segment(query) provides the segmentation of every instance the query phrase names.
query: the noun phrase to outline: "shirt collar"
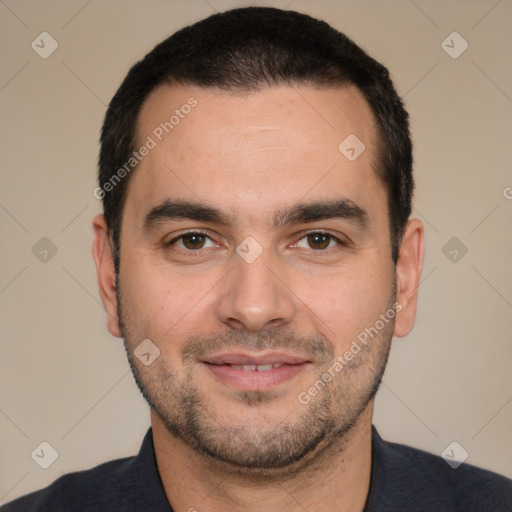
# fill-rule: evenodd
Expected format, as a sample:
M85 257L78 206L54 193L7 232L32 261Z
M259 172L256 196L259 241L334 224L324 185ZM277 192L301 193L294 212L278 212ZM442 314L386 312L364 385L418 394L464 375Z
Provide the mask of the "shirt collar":
M157 466L152 431L151 427L145 435L139 454L131 462L129 470L133 477L137 479L141 493L140 502L151 506L151 510L155 512L173 512L167 499ZM396 505L404 506L404 499L406 503L411 498L407 492L401 492L391 493L382 491L394 486L388 479L393 474L392 468L387 468L391 454L386 453L387 446L372 424L372 454L370 484L364 512L372 512ZM410 502L411 507L415 502Z
M152 428L149 428L143 440L141 448L137 456L132 459L127 470L127 481L135 482L139 495L136 500L145 506L144 510L150 510L153 512L173 512L171 507L167 499L158 469L153 439Z

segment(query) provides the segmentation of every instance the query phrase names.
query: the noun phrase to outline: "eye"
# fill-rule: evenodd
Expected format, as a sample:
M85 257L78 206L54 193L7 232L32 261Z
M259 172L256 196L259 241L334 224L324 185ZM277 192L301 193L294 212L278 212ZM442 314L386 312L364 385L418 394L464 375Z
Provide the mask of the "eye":
M317 250L325 250L337 245L345 245L340 239L329 233L321 232L312 232L304 236L297 242L296 247Z
M205 234L201 232L189 232L181 235L173 239L166 244L168 246L175 246L181 249L193 251L196 251L200 249L214 247L220 247L220 244L213 241L210 237Z

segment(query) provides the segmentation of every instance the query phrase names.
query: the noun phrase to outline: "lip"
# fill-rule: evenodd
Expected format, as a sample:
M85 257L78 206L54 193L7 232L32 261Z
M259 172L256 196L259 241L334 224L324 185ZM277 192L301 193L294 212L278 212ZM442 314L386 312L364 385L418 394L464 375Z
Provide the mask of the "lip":
M290 354L274 352L260 353L247 353L226 353L209 356L204 358L203 362L215 365L229 365L233 364L238 365L251 365L249 364L263 365L277 363L291 365L302 364L310 361L303 358Z
M227 353L215 355L206 358L201 362L205 369L213 374L214 378L227 386L244 391L262 391L274 388L290 380L310 366L311 362L303 358L290 354L270 352L268 353ZM230 365L240 366L257 365L280 365L269 369L260 370L256 369L244 369L234 368Z

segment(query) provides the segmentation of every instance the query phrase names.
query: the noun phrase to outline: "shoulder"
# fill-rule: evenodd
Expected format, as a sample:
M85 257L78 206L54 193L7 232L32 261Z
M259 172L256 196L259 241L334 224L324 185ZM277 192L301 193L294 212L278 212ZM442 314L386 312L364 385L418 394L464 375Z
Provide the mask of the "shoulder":
M62 476L49 486L8 503L0 508L0 512L67 512L71 511L90 512L130 512L135 511L172 512L164 492L158 472L155 456L151 428L145 436L139 455L107 462L88 470L71 473Z
M114 500L121 487L120 477L129 472L129 467L134 457L107 462L89 470L66 474L59 478L48 487L26 495L7 504L1 508L1 512L51 512L57 512L73 509L73 504L77 505L76 510L106 510L105 503L115 504Z
M371 477L379 494L385 493L391 502L395 496L401 496L401 503L410 503L409 507L402 507L411 511L425 511L434 510L483 512L491 510L496 511L512 511L512 480L498 474L464 463L453 469L442 457L414 448L400 444L383 441L374 429L372 454L377 474Z

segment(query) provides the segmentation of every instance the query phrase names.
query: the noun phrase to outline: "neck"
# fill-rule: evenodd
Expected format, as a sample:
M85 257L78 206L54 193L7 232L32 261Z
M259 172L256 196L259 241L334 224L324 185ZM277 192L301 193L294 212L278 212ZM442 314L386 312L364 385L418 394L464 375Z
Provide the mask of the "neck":
M319 511L361 512L364 508L369 488L371 464L371 425L373 406L371 402L348 433L317 452L308 464L299 469L290 468L276 472L265 471L266 477L261 474L241 473L199 453L169 432L158 416L152 410L151 419L157 464L165 492L172 507L175 511L206 512L255 512L264 509L268 512L291 512L299 509Z

